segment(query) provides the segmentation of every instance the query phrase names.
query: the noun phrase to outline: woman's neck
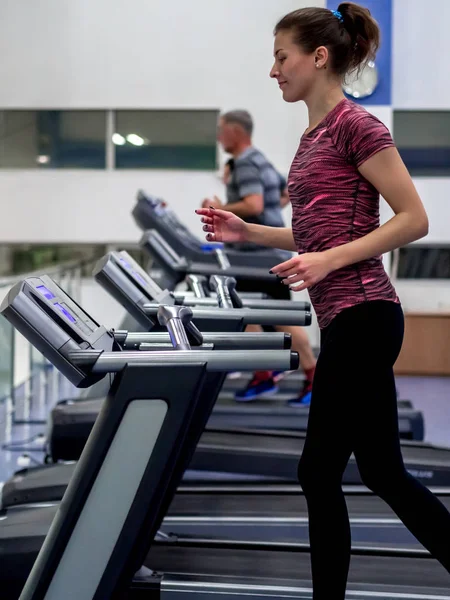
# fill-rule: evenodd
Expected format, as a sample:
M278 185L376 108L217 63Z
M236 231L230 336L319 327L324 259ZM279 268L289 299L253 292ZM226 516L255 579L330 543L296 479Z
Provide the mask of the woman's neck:
M338 103L342 101L345 97L340 82L339 84L329 89L324 93L324 91L313 93L309 97L305 99L305 103L308 109L309 123L307 132L315 128Z

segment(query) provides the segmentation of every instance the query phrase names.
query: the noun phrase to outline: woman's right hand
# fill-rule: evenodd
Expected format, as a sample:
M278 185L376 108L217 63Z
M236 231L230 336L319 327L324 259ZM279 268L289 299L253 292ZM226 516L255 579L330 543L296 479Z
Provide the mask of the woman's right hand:
M207 232L206 239L210 242L221 242L232 243L248 241L248 225L240 218L231 212L212 208L203 208L195 210L197 214L202 216L201 222L204 223L203 230Z

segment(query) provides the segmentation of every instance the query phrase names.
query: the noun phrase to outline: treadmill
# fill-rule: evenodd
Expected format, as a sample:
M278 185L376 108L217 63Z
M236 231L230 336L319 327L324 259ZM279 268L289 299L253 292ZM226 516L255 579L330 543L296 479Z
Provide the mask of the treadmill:
M170 293L156 290L154 282L126 252L111 252L98 262L94 270L95 279L127 309L132 317L137 319L143 328L153 331L155 314L159 305L154 299L172 304L178 301ZM275 320L306 325L310 323L309 303L302 302L292 303L295 311L278 310L277 301L266 301L271 310L249 309L234 306L241 303L233 286L234 280L219 276L213 276L212 280L221 309L192 309L193 319L201 328L206 320L210 327L221 327L224 323L227 329L243 329L246 323L272 324ZM99 411L106 389L96 398L81 402L66 401L59 403L51 413L48 437L50 442L50 454L53 461L78 459L91 428ZM260 334L231 336L227 334L213 333L196 339L191 335L191 342L196 346L207 341L213 342L214 348L231 350L241 348L243 342L247 350L287 347L290 342L289 337L284 334ZM172 347L167 334L145 334L116 331L113 336L123 349L146 348L145 342L156 343L162 349L161 344ZM274 426L268 419L264 427L271 428L278 425L286 429L300 430L305 428L308 410L279 406L277 410L271 410L279 418ZM219 402L208 423L209 429L223 430L222 418L222 407ZM224 407L224 415L228 426L230 407ZM236 410L234 426L239 423L239 415ZM236 298L234 305L231 301L231 296Z
M172 420L179 422L193 418L200 425L199 436L213 405L226 369L235 369L238 364L245 370L267 368L275 362L281 370L295 367L298 357L288 350L280 350L274 358L272 351L252 351L235 350L226 352L217 350L213 353L209 350L184 351L120 352L112 333L99 325L88 315L47 276L30 278L15 286L6 299L3 313L35 346L43 351L45 356L53 360L70 381L78 387L96 384L109 373L119 372L104 403L94 431L102 428L102 414L112 412L118 417L122 417L115 403L124 371L128 372L128 377L146 398L160 388L156 393L173 405L168 387L181 398L192 388L194 393L191 410L192 414L181 411L176 415L177 403L175 401ZM168 328L171 339L176 341L177 350L188 344L184 328L186 317L191 311L188 307L160 306L158 313L159 322ZM146 386L137 384L137 372L145 367L149 371L154 371L150 384L148 375ZM192 382L178 378L185 365L188 372L190 365L199 372ZM177 467L182 474L190 457L187 453L177 457ZM205 398L201 412L194 410L199 395ZM196 331L191 323L187 323L189 331L195 335ZM170 375L176 365L177 377ZM27 512L27 524L31 518L31 512ZM205 357L209 371L204 371ZM6 529L12 520L6 519ZM108 436L108 430L99 437ZM174 378L174 385L168 384ZM193 442L195 447L198 436ZM159 376L156 382L155 373Z
M94 277L129 313L139 324L143 330L150 331L153 323L149 307L165 294L165 302L170 293L161 290L153 280L126 251L109 253L98 262L94 269ZM295 408L283 405L276 399L251 402L247 405L237 404L227 396L217 404L208 425L213 428L218 427L233 428L238 423L241 428L269 429L305 431L307 426L309 411L309 406ZM412 408L409 402L399 402L399 424L400 436L405 439L424 440L424 425L422 413ZM243 308L244 304L235 288L236 282L234 278L214 275L210 278L212 286L218 297L216 301L224 308ZM272 311L279 308L300 311L310 310L310 303L263 300L255 305L271 310L267 324L274 324L276 316ZM184 301L176 297L171 302L179 303ZM253 302L249 300L245 306L253 308ZM189 304L193 305L197 299L189 299ZM210 326L218 329L217 323ZM310 324L309 317L305 324Z
M112 598L174 598L186 593L269 596L275 598L288 595L303 598L311 598L308 545L203 539L162 535L155 537L204 425L204 414L213 407L203 389L207 379L223 368L235 368L237 352L180 351L176 352L111 352L111 343L103 332L88 349L82 344L87 331L100 333L93 320L46 278L29 278L13 288L0 309L8 320L76 385L84 386L109 373L118 373L68 489L21 595L21 600L83 600ZM426 552L412 548L382 548L369 546L352 549L352 565L349 578L349 596L355 598L443 599L450 597L450 576ZM16 598L34 558L34 550L21 548L18 538L15 557L3 559L0 580L4 600ZM256 351L245 366L254 369L265 353ZM177 307L165 312L169 322L178 319ZM32 511L17 533L34 522ZM285 367L292 358L284 352Z
M283 484L295 484L297 480L297 468L305 437L300 434L281 432L266 433L255 431L236 431L232 433L225 431L205 431L200 439L185 475L185 482L196 486L219 481L235 487L241 487L250 483L271 487ZM18 506L26 503L49 502L56 502L61 500L76 468L76 463L71 462L44 465L20 470L3 484L0 507ZM450 488L450 449L441 447L405 441L402 445L402 453L407 470L430 489L444 488L443 493ZM349 486L362 484L354 457L351 457L343 476L343 484Z
M209 286L214 292L214 297L187 297L166 290L162 291L156 283L126 251L111 252L97 262L93 273L98 283L116 299L136 321L145 332L151 329L148 309L144 308L143 303L150 305L161 301L198 307L218 305L222 308L237 309L247 308L254 309L265 309L266 324L274 325L277 313L271 311L285 310L301 312L308 311L308 317L304 325L310 325L310 303L267 299L263 300L243 299L236 290L236 282L234 278L214 275L208 279ZM275 396L273 400L265 399L261 402L252 402L250 416L254 415L256 423L244 417L243 427L248 427L305 430L309 407L301 407L297 410L280 404ZM235 425L232 420L241 421L241 414L234 401L234 396L222 394L211 418L211 426L222 426L222 419L227 421L226 427ZM188 278L194 287L204 283L195 275ZM416 429L414 434L420 435L420 428L424 426L420 422L420 414L417 413ZM256 410L263 405L267 418ZM213 327L217 330L220 326L217 322ZM300 381L297 377L296 384L300 387ZM267 410L276 407L281 410ZM223 399L228 405L225 409ZM258 319L261 313L256 313Z
M165 302L170 292L162 292L151 278L126 251L109 253L99 260L94 269L94 276L97 282L117 300L139 324L144 330L149 331L153 324L150 308L153 302L165 294ZM209 428L233 428L239 423L240 428L268 429L300 431L306 431L309 412L309 407L292 407L280 404L279 400L266 400L252 402L247 405L242 403L238 404L227 397L224 402L218 402L211 416ZM409 403L404 404L400 402L398 407L399 411L399 429L401 438L421 441L424 437L424 424L422 412L412 409ZM233 277L215 276L210 277L211 285L217 295L217 301L222 308L235 309L243 309L243 302L236 290L236 281ZM297 311L310 311L310 303L263 300L257 307L264 306L270 311L267 315L269 319L265 324L274 324L277 318L274 309L287 307ZM247 306L252 308L252 302L248 301ZM305 324L310 325L309 315ZM181 302L176 298L169 301ZM196 299L191 299L190 304L194 303Z
M149 302L162 303L168 301L168 295L172 296L170 303L174 300L176 304L182 304L199 308L218 306L217 290L210 287L211 278L204 275L190 274L186 276L185 281L189 290L179 290L171 291L167 289L163 290L153 278L134 261L126 252L122 252L119 266L134 265L128 267L138 285L143 284ZM301 311L310 309L310 303L287 300L274 300L261 294L248 294L234 291L231 297L233 307L271 310L297 310ZM265 396L264 400L280 399L287 400L297 393L301 386L304 378L303 374L295 372L278 382L278 387L285 396L279 395L271 395ZM252 374L241 374L240 377L225 380L222 396L223 401L234 403L234 391L246 386ZM202 322L202 330L205 331L206 324ZM413 408L410 403L404 408ZM147 330L147 325L143 325L143 330Z
M186 276L190 274L204 275L208 277L215 274L228 275L237 279L254 280L274 283L278 280L275 275L269 274L269 270L281 260L271 262L269 266L255 266L251 263L245 266L237 265L232 266L224 254L216 253L217 260L213 263L202 261L193 261L182 255L178 254L168 242L155 230L149 230L144 233L139 243L142 248L150 255L156 265L162 269L164 275L161 284L170 289L174 289L179 283L183 282Z
M274 249L267 249L242 252L228 248L224 249L224 245L220 243L208 243L199 239L182 223L164 200L139 190L136 199L136 204L132 212L135 222L144 232L153 229L157 231L167 240L177 253L194 262L202 262L215 265L223 260L227 261L233 266L240 266L261 267L268 270L279 262L285 259L286 252Z
M305 550L308 542L308 518L305 498L296 486L280 486L273 488L258 486L247 486L238 489L225 485L199 487L183 485L178 488L165 516L156 539L174 542L179 539L183 544L200 540L218 548L228 547L261 549L286 544L291 548ZM0 512L0 549L2 558L3 578L0 573L0 588L6 577L16 590L13 595L1 596L3 600L11 600L18 597L19 588L30 571L33 563L42 546L59 508L57 504L46 503L41 505L19 506ZM344 488L349 511L353 551L358 552L369 550L374 554L393 553L426 556L420 545L383 502L366 490L358 488ZM435 490L446 507L450 509L450 497L448 491Z
M175 303L175 299L170 293L154 290L154 283L146 272L125 252L111 252L97 262L94 272L94 277L130 314L144 328L151 330L154 325L153 314L157 304L148 304L155 296L171 303ZM236 428L293 430L297 432L306 430L309 407L292 407L281 405L279 401L253 403L249 406L222 404L219 399L208 423L208 429L224 430ZM52 411L48 431L50 454L53 461L64 460L77 460L100 409L103 397L107 393L106 388L99 397L88 401L59 403ZM240 299L236 293L234 279L217 276L212 276L212 282L222 308L215 312L220 313L227 308L231 310L238 305L237 315L240 309ZM399 408L399 427L402 437L423 438L423 416L417 410ZM129 334L125 332L114 332L115 340L120 341L123 349L144 347L147 340L146 334ZM232 349L234 345L227 336L221 338L218 334L212 334L209 339L217 341L216 346L223 349ZM294 303L299 312L309 308L308 302ZM266 311L265 316L272 320L279 311ZM261 311L255 310L254 323L259 319ZM159 338L152 333L150 339L155 343ZM165 333L160 339L170 345ZM268 301L268 305L276 306L276 301ZM265 340L255 335L255 342ZM194 344L201 343L205 340L194 340ZM261 348L267 348L263 341ZM249 315L248 322L253 319Z
M301 434L283 431L272 432L242 429L231 431L222 428L206 430L201 439L191 463L190 480L199 484L212 476L225 478L230 482L242 484L242 480L251 478L273 483L297 481L297 465L305 437ZM69 402L58 405L54 410L49 428L50 452L54 460L74 460L79 457L111 383L105 379L95 386L103 385L103 390L99 391L101 397L81 402ZM4 485L2 502L5 507L24 503L60 500L75 468L73 464L58 464L50 467L26 469L18 472ZM426 444L415 444L404 441L403 454L409 471L429 486L448 486L450 482L450 451L446 448L440 448ZM255 343L264 339L263 346L267 348L283 348L286 340L278 334L250 334L233 335L232 346L226 334L209 334L208 340L220 348L239 349L245 341L245 348L259 348ZM115 341L119 341L123 349L145 348L145 342L155 342L155 334L142 333L130 334L123 332L114 332ZM351 459L344 476L345 484L360 484L360 478L355 462ZM156 334L156 341L169 343L168 334ZM112 285L114 269L107 270Z

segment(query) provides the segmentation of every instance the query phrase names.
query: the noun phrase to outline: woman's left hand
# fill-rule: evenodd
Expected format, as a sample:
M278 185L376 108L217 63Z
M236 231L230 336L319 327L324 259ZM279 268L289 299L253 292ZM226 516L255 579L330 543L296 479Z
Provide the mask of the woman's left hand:
M317 283L325 278L333 269L328 255L324 252L317 252L298 255L272 268L271 273L275 274L282 279L284 284L288 285L292 291L299 292ZM292 285L299 282L303 282L299 285Z

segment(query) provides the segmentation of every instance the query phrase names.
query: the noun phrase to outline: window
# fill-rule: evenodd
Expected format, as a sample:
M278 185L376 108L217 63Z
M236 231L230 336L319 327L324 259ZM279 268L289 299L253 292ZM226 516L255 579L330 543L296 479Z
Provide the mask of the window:
M106 111L76 110L47 110L31 111L9 110L0 112L0 168L87 168L104 169L106 164Z
M113 138L115 149L115 164L118 169L142 168L149 169L182 169L215 170L217 162L216 157L217 146L216 141L217 124L219 113L215 110L169 110L133 111L123 110L115 112L115 131Z
M95 110L0 110L0 169L104 169L108 168L127 169L158 169L217 170L217 150L216 135L219 110L121 110L117 111Z
M415 176L450 176L450 111L402 111L398 110L393 113L393 131L396 144L405 163L411 174Z
M109 250L113 249L115 245L75 243L76 244L0 244L0 274L4 277L39 271L66 263L78 262L83 263L83 276L92 277L92 262L97 260L106 254ZM148 258L147 252L135 245L119 244L118 249L125 249L141 264L145 264Z
M450 245L436 245L412 244L412 245L401 248L398 257L397 278L401 279L450 279Z

